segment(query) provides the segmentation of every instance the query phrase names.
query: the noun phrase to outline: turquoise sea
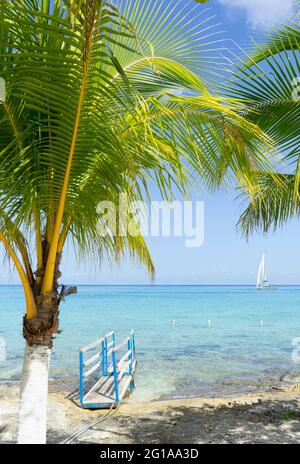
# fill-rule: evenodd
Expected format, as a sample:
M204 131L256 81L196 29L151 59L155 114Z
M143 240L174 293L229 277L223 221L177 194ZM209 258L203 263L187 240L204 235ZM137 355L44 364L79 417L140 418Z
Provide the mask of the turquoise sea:
M61 306L61 334L56 337L51 365L51 379L59 386L72 390L78 385L78 349L111 330L115 330L118 341L128 335L131 329L135 330L138 363L136 381L137 386L133 398L148 400L164 397L211 396L251 391L272 385L284 375L300 372L300 365L292 354L294 337L300 337L300 286L278 286L275 290L259 291L249 286L78 286L78 295L71 295ZM0 382L16 381L20 378L24 342L22 336L23 293L20 286L0 286L0 335L6 344L6 360L0 362ZM176 320L176 324L171 324L171 320Z

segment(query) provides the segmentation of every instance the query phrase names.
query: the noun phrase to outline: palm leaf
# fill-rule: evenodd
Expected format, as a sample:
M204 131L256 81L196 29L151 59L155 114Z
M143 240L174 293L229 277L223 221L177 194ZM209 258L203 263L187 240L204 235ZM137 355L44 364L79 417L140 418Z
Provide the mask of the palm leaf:
M270 140L257 125L241 116L246 106L233 99L217 97L213 88L213 78L216 73L216 49L221 46L213 25L200 6L192 2L185 2L179 10L176 2L136 0L111 2L99 0L41 2L43 1L18 1L12 10L10 1L1 2L0 72L8 82L6 106L0 106L0 206L19 230L26 230L29 236L35 229L38 251L44 239L49 246L43 290L46 294L51 287L56 256L69 233L79 252L97 247L101 256L106 245L109 254L115 257L115 245L97 237L97 204L104 199L115 201L122 190L134 199L142 199L153 182L165 198L171 198L175 187L186 193L189 183L195 182L213 189L234 177L241 184L250 186L254 179L253 170L270 169L268 157L271 147ZM136 244L136 255L151 269L148 257L141 239L125 243L132 254ZM31 227L33 216L36 224Z

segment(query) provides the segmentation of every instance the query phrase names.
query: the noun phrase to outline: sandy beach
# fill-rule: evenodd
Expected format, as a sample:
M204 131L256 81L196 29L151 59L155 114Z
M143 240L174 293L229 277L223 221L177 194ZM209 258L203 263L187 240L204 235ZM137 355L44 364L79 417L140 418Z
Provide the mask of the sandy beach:
M86 432L74 439L72 443L125 444L194 444L217 443L227 444L260 443L300 443L300 384L282 386L269 392L224 398L196 398L151 402L147 403L129 402L125 403L109 417L90 428ZM67 397L68 393L51 391L49 396L48 417L48 443L61 443L79 429L94 423L109 412L83 410ZM18 396L18 384L0 387L0 443L14 443L16 439Z

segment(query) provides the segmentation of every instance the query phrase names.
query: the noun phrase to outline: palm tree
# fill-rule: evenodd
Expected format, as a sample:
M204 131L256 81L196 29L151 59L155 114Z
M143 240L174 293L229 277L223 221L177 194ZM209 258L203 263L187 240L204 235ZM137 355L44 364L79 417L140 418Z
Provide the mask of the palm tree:
M266 43L256 45L254 52L249 56L242 58L234 71L230 88L230 95L238 99L248 108L244 115L248 120L256 124L271 137L277 147L278 157L276 168L276 176L266 172L257 173L257 180L255 189L250 191L244 190L241 197L246 202L246 206L239 220L238 226L247 237L255 230L266 232L272 228L275 229L285 223L293 217L299 217L300 209L299 193L300 179L300 67L299 63L300 49L300 27L298 23L292 22L287 25L279 27L272 32Z
M98 210L98 203L104 200L117 203L119 194L124 191L130 200L139 200L148 195L148 186L154 183L165 198L171 198L174 185L182 192L187 192L189 183L199 179L213 189L229 177L237 176L239 183L250 185L253 180L252 172L262 170L267 163L269 141L257 126L245 120L240 114L245 109L237 101L216 96L209 80L217 71L214 49L219 45L200 5L188 1L179 9L176 1L138 0L54 0L20 0L13 4L8 0L1 0L0 21L0 74L6 84L6 97L0 106L0 239L18 272L25 293L26 311L23 322L23 333L26 343L21 386L18 443L44 443L46 439L46 417L48 373L53 336L59 332L59 307L62 300L76 289L59 285L61 257L67 240L71 241L77 253L100 260L106 256L116 261L127 251L145 265L150 274L154 276L154 268L149 251L141 235L131 236L119 230L116 235L104 224L108 234L100 234L98 225L103 219Z

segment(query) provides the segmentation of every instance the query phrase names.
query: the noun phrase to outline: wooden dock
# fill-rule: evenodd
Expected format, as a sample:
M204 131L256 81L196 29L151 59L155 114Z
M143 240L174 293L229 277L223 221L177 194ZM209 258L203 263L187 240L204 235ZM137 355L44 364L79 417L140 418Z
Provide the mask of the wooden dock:
M95 341L87 346L80 349L79 358L80 381L79 396L80 405L85 408L113 408L118 406L126 396L132 392L134 385L134 374L136 366L134 331L132 331L130 336L121 343L116 346L115 333L111 332L107 334L102 338Z

